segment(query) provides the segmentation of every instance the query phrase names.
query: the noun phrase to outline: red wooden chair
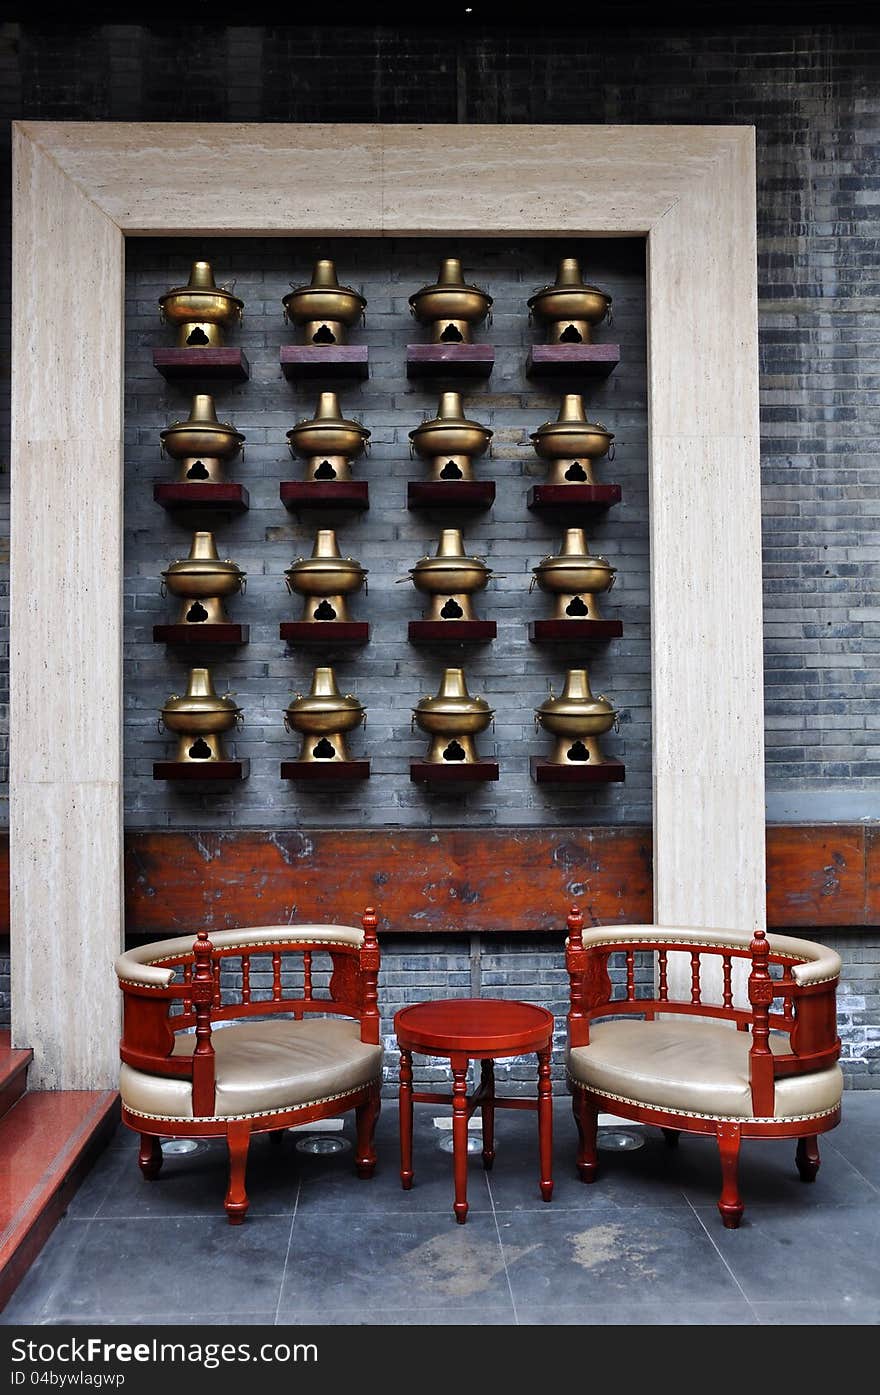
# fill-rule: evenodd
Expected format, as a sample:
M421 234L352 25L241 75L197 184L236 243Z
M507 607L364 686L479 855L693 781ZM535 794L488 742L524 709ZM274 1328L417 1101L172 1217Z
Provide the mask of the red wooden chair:
M813 1182L820 1164L817 1137L840 1121L843 1080L837 1061L840 1049L836 1021L836 989L841 963L837 953L816 943L756 931L753 938L739 932L634 926L609 926L583 931L583 918L575 906L568 917L566 963L570 979L568 1077L580 1142L577 1163L582 1181L594 1182L597 1172L596 1135L599 1110L661 1127L670 1143L677 1143L679 1131L716 1135L720 1154L723 1187L718 1205L726 1228L738 1227L744 1208L738 1185L738 1158L742 1138L796 1138L796 1162L802 1181ZM690 995L686 1002L669 998L669 953L682 952L690 958ZM636 954L654 958L654 990L650 996L636 996ZM748 1006L734 1006L733 960L749 959ZM700 980L706 959L721 960L716 1003ZM625 996L614 997L609 969L612 954L622 956Z
M356 1168L360 1177L371 1177L376 1159L372 1138L379 1113L383 1057L377 996L379 957L376 914L370 907L363 916L363 929L333 925L277 926L231 930L167 940L129 950L118 958L115 968L124 997L120 1084L123 1123L141 1135L139 1165L146 1180L155 1180L162 1165L161 1137L227 1137L230 1178L224 1206L231 1224L242 1223L249 1205L244 1182L251 1133L280 1133L289 1126L357 1110ZM331 966L327 993L317 991L314 955L328 954ZM265 956L271 964L271 983L261 990L252 971L252 956ZM303 959L295 989L283 977L283 956L294 953ZM221 982L221 966L231 960L240 960L240 989Z

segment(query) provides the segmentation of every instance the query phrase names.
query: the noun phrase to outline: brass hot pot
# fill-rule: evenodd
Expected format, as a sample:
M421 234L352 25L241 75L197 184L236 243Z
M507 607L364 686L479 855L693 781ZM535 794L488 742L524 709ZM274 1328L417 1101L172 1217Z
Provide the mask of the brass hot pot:
M550 686L550 697L535 710L536 723L556 738L555 750L548 760L558 764L605 763L605 758L598 743L598 737L617 727L618 714L611 701L602 695L594 696L591 690L587 669L568 670L562 694L557 698Z
M223 605L224 599L244 589L247 575L231 560L220 561L212 532L198 531L193 534L192 544L188 558L174 562L162 574L164 591L181 598L181 608L176 624L224 624L229 622Z
M437 282L423 287L408 298L411 312L418 321L431 327L432 343L472 342L472 327L485 319L493 302L487 292L464 281L460 258L445 258L442 263Z
M595 596L608 592L613 587L616 577L616 570L604 557L590 554L583 528L566 529L560 554L546 556L533 570L533 580L529 590L536 584L544 591L554 596L555 602L554 618L560 620L601 619Z
M351 557L343 558L339 552L335 530L323 529L317 531L311 557L296 559L285 572L288 591L303 595L305 599L304 620L330 623L350 620L345 598L365 585L367 570Z
M224 478L224 464L243 448L245 437L230 423L220 423L217 418L213 398L210 394L195 394L190 416L186 421L175 422L159 433L162 451L180 462L179 481L188 483L222 482Z
M366 713L361 703L351 693L344 696L339 692L333 668L328 666L315 668L310 693L306 696L297 694L288 705L285 715L285 728L302 734L302 748L298 759L302 761L345 762L350 759L346 745L346 735L366 720Z
M285 320L303 329L306 342L317 344L345 344L348 330L362 318L367 303L363 296L351 288L339 286L334 262L328 258L316 261L310 284L296 287L283 298Z
M441 394L437 416L427 420L409 433L411 452L430 462L432 480L460 480L473 478L472 460L486 453L493 435L492 430L464 417L460 392L448 391Z
M484 699L471 697L468 691L463 670L459 668L446 668L436 696L421 699L413 711L413 717L420 729L431 736L431 744L426 760L436 763L472 763L478 759L473 738L488 727L495 714Z
M432 557L425 556L410 569L410 576L417 589L431 598L430 620L473 620L472 595L486 587L492 573L490 568L478 557L466 555L460 529L451 528L442 530L436 554Z
M560 263L555 283L542 288L529 299L528 304L531 315L548 326L548 339L550 343L591 343L592 328L611 315L612 297L598 288L583 282L578 261L574 258L563 258Z
M351 479L351 462L367 448L370 436L369 430L359 423L342 417L336 392L331 391L320 392L318 404L313 418L299 421L287 434L291 454L306 458L306 478L314 480L336 480L346 481Z
M235 321L242 322L243 301L224 288L215 285L211 264L206 261L195 261L192 265L188 285L172 288L159 298L161 320L177 326L177 344L182 347L214 347L222 345L226 326Z
M177 735L178 743L174 759L178 761L194 762L221 761L226 759L222 743L222 734L231 730L240 722L242 714L231 692L221 697L215 691L208 668L194 668L190 671L187 691L183 697L173 694L168 698L160 713L160 730L165 729Z
M543 424L531 437L536 453L551 464L548 482L556 484L594 483L593 462L607 454L612 458L614 436L604 425L587 421L583 401L579 394L565 394L557 419Z

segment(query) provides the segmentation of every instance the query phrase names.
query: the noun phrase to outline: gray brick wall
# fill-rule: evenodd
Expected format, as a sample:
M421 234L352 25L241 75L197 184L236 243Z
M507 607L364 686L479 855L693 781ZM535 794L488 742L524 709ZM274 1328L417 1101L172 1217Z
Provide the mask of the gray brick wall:
M582 246L585 272L614 295L615 324L601 333L622 343L622 365L587 392L588 409L616 433L617 459L598 468L599 477L622 483L623 504L597 517L587 539L620 570L602 613L624 621L624 639L574 652L529 644L528 621L551 614L550 598L528 591L532 565L559 546L563 524L528 512L526 491L547 475L527 436L558 409L560 391L525 379L529 331L525 302L533 289L552 278L562 245L551 241L454 243L468 272L495 297L489 338L497 348L492 378L462 385L466 412L493 427L493 458L478 462L477 476L496 479L496 503L486 514L406 511L406 480L427 477L424 464L410 460L407 431L437 410L438 386L405 378L405 343L423 337L408 312L407 295L434 277L448 242L349 239L326 244L300 241L181 243L136 239L128 247L126 346L125 622L125 816L130 826L426 825L650 821L650 707L644 250L640 241L613 240ZM152 501L152 479L173 477L171 465L159 459L158 429L188 409L192 392L168 383L152 368L151 347L173 338L158 322L156 297L186 275L192 255L207 253L245 301L245 324L237 338L252 364L251 382L217 393L220 416L231 417L247 437L245 459L230 470L250 491L250 511L217 528L218 547L248 572L248 593L230 604L230 615L251 625L250 644L238 650L216 650L215 680L235 691L246 718L235 752L251 759L250 780L205 794L152 779L152 762L169 752L169 738L157 735L156 713L171 690L179 691L188 658L152 643L153 623L174 618L178 604L160 596L159 576L170 561L187 553L191 531ZM281 298L292 280L308 279L314 258L328 252L367 299L370 381L340 386L341 409L364 421L372 432L371 453L354 470L371 488L368 514L289 515L279 500L279 480L302 477L302 464L290 460L284 431L312 411L320 384L291 385L279 374L278 345L295 337L282 321ZM549 751L549 739L534 732L533 709L573 663L588 663L596 692L610 693L620 710L620 733L604 740L606 751L626 762L626 783L588 788L535 786L529 775L529 755ZM329 661L369 710L366 730L351 745L372 759L372 779L344 790L282 783L278 763L300 747L283 729L283 709L317 664ZM498 756L501 779L450 797L410 783L409 761L427 749L424 736L410 733L411 706L436 690L444 665L463 663L473 692L485 695L496 710L495 729L480 740L480 754ZM316 525L338 526L341 549L369 568L369 594L355 599L354 614L372 623L371 643L363 649L287 650L277 633L280 620L300 618L302 602L287 596L283 572L295 556L310 553ZM407 622L424 614L423 600L411 585L395 584L449 525L462 525L467 544L500 574L478 601L479 615L498 620L498 639L489 645L427 648L408 644Z

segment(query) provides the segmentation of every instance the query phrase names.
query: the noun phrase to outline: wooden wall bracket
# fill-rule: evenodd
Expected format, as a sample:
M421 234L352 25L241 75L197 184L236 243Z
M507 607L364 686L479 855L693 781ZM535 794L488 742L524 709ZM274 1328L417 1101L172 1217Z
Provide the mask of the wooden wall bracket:
M161 624L153 627L153 642L179 646L202 645L243 645L249 642L249 625L231 623L201 624Z
M280 771L282 779L297 782L338 783L359 781L370 778L370 760L331 761L312 761L290 760L281 762Z
M225 347L192 348L188 347L155 348L152 355L154 368L168 381L218 381L239 382L248 381L250 374L250 367L247 357L240 348Z
M482 759L472 762L441 763L425 761L411 761L410 766L410 778L412 782L430 784L475 783L489 781L497 781L499 777L499 766L496 760Z
M556 344L534 345L530 349L527 361L526 373L528 378L583 378L598 379L607 378L620 361L620 346L616 344Z
M408 344L406 350L406 370L408 379L419 378L457 377L488 378L494 366L495 352L491 345L483 344Z
M529 623L529 638L531 643L568 643L574 641L599 642L621 637L623 633L623 623L618 620L601 620L579 619L564 620L556 619L545 619Z
M310 509L366 511L369 507L368 483L364 481L283 481L280 485L280 497L286 508L293 512Z
M574 509L606 509L620 502L621 496L621 486L616 484L546 484L534 486L529 492L527 498L527 506L532 512L551 511L568 511Z
M332 647L336 645L359 645L369 643L370 627L368 622L340 621L295 621L280 623L280 638L290 644Z
M478 620L422 620L409 622L408 635L410 643L430 643L434 644L453 643L482 642L494 640L497 634L497 625L496 621Z
M625 781L625 766L621 761L607 760L599 764L582 763L572 764L561 764L537 757L532 757L530 761L532 779L537 783L546 784L595 784Z
M249 778L250 760L237 760L207 761L203 763L188 761L169 761L153 762L153 780L190 782L197 781L239 781Z
M368 345L282 345L280 349L280 365L285 377L290 381L322 379L365 379L369 378Z
M242 485L235 483L211 483L155 482L153 496L155 502L170 511L188 511L195 510L214 513L239 514L249 509L249 493Z

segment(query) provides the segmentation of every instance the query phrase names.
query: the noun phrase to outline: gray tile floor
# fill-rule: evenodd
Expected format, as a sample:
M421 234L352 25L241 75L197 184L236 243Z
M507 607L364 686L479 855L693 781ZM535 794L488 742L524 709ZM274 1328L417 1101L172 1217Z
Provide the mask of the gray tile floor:
M497 1155L493 1173L484 1174L478 1155L471 1159L468 1224L459 1228L452 1219L451 1157L438 1149L437 1106L416 1107L416 1184L409 1194L398 1187L396 1108L386 1104L378 1129L379 1168L369 1183L355 1178L351 1152L331 1157L303 1156L288 1135L280 1147L258 1138L252 1146L248 1182L252 1206L245 1226L229 1228L222 1210L226 1156L222 1145L206 1145L195 1155L167 1159L158 1183L144 1183L137 1169L133 1135L121 1127L10 1303L0 1323L241 1323L438 1324L876 1324L880 1317L880 1093L848 1093L843 1124L821 1142L823 1165L814 1186L798 1181L792 1144L745 1143L740 1171L747 1211L739 1231L724 1231L716 1209L718 1169L712 1141L683 1136L675 1152L651 1129L641 1150L603 1157L603 1171L595 1186L583 1187L574 1172L574 1129L566 1100L558 1102L555 1137L555 1197L549 1206L538 1198L534 1114L506 1111L497 1116Z

